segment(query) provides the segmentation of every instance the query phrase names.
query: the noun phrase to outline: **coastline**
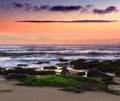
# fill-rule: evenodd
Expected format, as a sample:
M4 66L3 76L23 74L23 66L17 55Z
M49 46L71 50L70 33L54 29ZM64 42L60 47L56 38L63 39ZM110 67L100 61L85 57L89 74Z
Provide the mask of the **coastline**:
M106 78L108 72L110 74L114 74L110 76L116 80L112 80L114 81L118 80L119 82L116 82L120 84L119 70L120 62L120 58L118 61L117 58L113 56L118 56L120 55L119 50L118 52L119 47L109 47L105 49L103 45L101 48L97 47L82 47L81 51L81 47L77 47L73 46L71 50L71 46L67 47L60 46L56 47L50 47L52 46L46 47L34 47L30 46L20 47L21 46L16 47L16 48L12 46L11 48L6 47L2 49L3 53L0 54L2 55L1 62L2 66L1 67L1 75L9 76L10 73L14 74L15 73L22 74L37 75L56 74L56 72L61 72L61 68L64 67L69 67L68 63L71 63L72 68L68 68L70 72L70 74L76 74L83 77L87 70L87 72L92 70L92 68L96 68L97 70L92 75L88 75L91 77L92 76L96 78L99 75L100 78ZM51 101L62 101L60 100L67 101L81 101L79 100L86 101L119 101L120 97L120 96L107 93L99 91L88 91L84 93L75 93L71 92L59 91L59 88L41 87L31 87L17 86L13 85L18 81L10 80L6 80L0 76L0 101ZM96 57L99 60L87 61L85 60L87 59L82 59L80 58L81 54L83 56L91 57L92 59ZM51 59L56 56L57 58L58 63L54 66L51 65ZM118 90L120 89L120 85L112 85L112 83L109 87L113 89ZM112 59L111 56L115 58L115 61L111 60L100 61L99 59L104 58L105 58L106 55L106 59ZM10 67L8 68L3 68L6 63ZM10 66L10 62L15 63L14 66ZM74 60L71 60L64 57L70 57ZM72 58L75 56L76 58L78 55L79 59L76 59ZM45 66L41 67L41 66L46 64L49 66ZM38 53L40 52L45 52L44 54ZM40 59L42 56L42 59L46 59L44 61ZM30 61L30 65L26 64ZM74 53L73 55L71 52L72 50ZM35 67L28 67L30 66L34 66L35 64ZM34 61L33 62L34 59L38 59ZM102 72L102 77L101 74L101 70ZM5 50L6 48L6 52L4 52ZM118 77L118 79L114 78ZM14 51L12 49L13 47Z

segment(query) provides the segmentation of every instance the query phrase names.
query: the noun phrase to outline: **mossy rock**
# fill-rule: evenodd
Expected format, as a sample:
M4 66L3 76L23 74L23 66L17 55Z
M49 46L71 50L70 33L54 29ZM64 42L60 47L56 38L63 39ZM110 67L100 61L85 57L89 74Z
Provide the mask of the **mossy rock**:
M19 85L28 86L46 87L59 87L66 91L74 92L79 93L86 91L103 91L111 93L116 94L117 91L114 91L110 89L109 90L107 86L104 82L100 81L96 80L97 79L87 77L83 77L76 75L46 75L44 76L36 78L38 77L29 77L21 81Z

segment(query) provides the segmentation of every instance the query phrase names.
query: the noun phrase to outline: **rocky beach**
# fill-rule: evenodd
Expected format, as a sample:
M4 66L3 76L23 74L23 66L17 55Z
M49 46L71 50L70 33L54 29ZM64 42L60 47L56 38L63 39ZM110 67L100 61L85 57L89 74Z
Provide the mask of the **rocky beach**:
M120 61L118 58L114 59L110 58L109 60L103 59L105 60L98 59L83 59L79 58L77 59L67 58L63 57L63 54L69 56L71 55L66 53L59 54L59 55L55 53L57 55L57 59L52 59L52 61L46 58L46 60L38 60L33 61L33 57L32 59L32 64L30 63L31 61L28 57L32 58L31 57L33 56L35 60L36 53L34 49L31 49L32 46L28 47L31 48L27 52L23 50L21 51L20 45L16 53L11 54L12 51L10 47L11 52L6 54L4 54L4 57L11 57L10 59L15 62L14 58L15 58L18 59L16 64L5 67L4 68L4 63L0 68L0 97L1 101L8 101L10 98L10 101L25 101L26 99L30 101L38 101L38 99L42 99L43 101L47 101L48 99L48 98L45 93L50 97L49 99L50 101L54 100L58 101L62 99L63 100L68 101L75 99L75 101L79 101L77 100L81 99L84 101L89 101L90 98L94 101L102 100L103 101L109 100L110 101L114 101L112 100L118 101L120 97L119 98L120 92ZM93 58L97 57L102 58L100 57L104 55L97 54L93 52L94 54L91 55L91 58L93 57ZM114 54L114 56L118 55L117 57L119 57L119 53L114 52L107 54L107 56L112 56L110 55ZM19 58L24 57L22 56L27 57L27 58L26 62L20 62L24 60ZM1 60L3 61L11 63L11 60ZM31 55L31 51L35 52L34 55L32 53ZM46 78L45 80L43 79L42 81L42 77ZM98 99L95 96L101 97ZM37 53L37 55L39 54L40 55L42 53ZM50 52L50 54L47 55L52 56ZM59 80L61 82L59 82L55 80ZM19 84L20 82L20 86L15 84ZM27 99L26 96L30 96ZM2 58L3 58L3 53L0 54L2 54ZM22 53L19 53L19 49L20 51ZM53 65L51 63L54 61ZM61 88L64 90L59 90ZM47 54L47 53L44 53L44 55ZM75 57L77 55L75 54L74 54ZM72 47L74 46L70 46L68 47ZM60 51L60 48L56 48L59 49ZM72 83L69 82L73 82L73 85ZM86 48L85 45L84 48ZM39 49L38 46L37 49ZM8 52L8 50L5 51ZM83 83L83 85L80 84ZM113 50L113 45L112 48ZM117 48L118 50L118 45ZM29 65L31 64L32 66ZM90 85L88 86L85 85ZM31 96L32 93L32 98Z

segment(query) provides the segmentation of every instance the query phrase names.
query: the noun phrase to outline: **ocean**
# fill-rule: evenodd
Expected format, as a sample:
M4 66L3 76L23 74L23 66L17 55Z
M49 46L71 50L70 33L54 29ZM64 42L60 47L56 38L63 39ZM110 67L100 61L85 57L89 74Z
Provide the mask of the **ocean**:
M36 67L53 66L60 62L59 61L60 58L69 59L71 62L71 60L80 59L84 59L87 61L97 60L101 61L110 60L114 60L112 61L119 60L120 58L120 45L0 45L0 67L14 67L18 65L16 64L27 64L29 68L30 67ZM35 64L40 61L47 61L50 63L39 64Z

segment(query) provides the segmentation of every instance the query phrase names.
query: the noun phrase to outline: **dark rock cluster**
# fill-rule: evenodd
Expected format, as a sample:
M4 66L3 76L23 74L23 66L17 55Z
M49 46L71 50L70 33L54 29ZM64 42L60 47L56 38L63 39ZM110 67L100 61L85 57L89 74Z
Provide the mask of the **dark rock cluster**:
M36 75L40 75L51 74L55 74L55 71L36 71L35 68L26 68L18 67L14 67L14 68L6 70L7 69L2 70L1 73L3 75L7 75L11 73L23 74Z
M76 70L86 70L88 71L87 74L88 77L98 78L102 79L100 80L107 84L115 84L117 83L113 82L113 76L112 76L107 73L112 73L116 76L120 77L120 60L112 61L108 60L110 61L103 61L101 62L97 60L91 61L89 61L89 62L83 59L80 59L72 61L68 63L68 61L69 60L63 59L62 58L58 60L61 62L57 64L57 66L61 66L62 68L62 72L59 74L70 74L69 70L67 68L68 64L72 67L71 68L75 69ZM13 67L13 68L7 70L7 69L0 67L0 75L5 75L6 77L6 79L21 79L27 77L29 75L41 75L52 74L56 74L55 69L57 69L57 67L53 66L49 66L42 68L45 70L37 71L36 68L27 68L27 64L18 64L17 67ZM87 73L83 72L78 71L77 75L81 76L85 76L86 74ZM49 63L50 62L44 61L39 61L37 64ZM22 68L25 67L26 67L26 68Z
M48 67L44 67L44 69L48 69L53 70L58 69L54 66L46 66Z
M106 84L117 84L117 83L113 81L113 76L107 74L107 73L111 73L116 74L114 75L120 77L120 60L112 61L108 60L110 61L106 61L100 62L96 60L97 61L93 61L87 62L83 59L77 59L79 60L71 61L70 64L71 64L73 69L79 70L84 69L88 70L87 75L89 77L98 78ZM81 72L80 74L82 75Z
M24 74L14 73L8 73L10 74L6 75L6 79L8 80L13 79L18 80L22 80L30 76L28 74Z
M100 62L96 60L97 61L93 61L87 62L83 59L78 59L80 60L71 61L70 64L71 64L73 68L78 70L85 69L89 70L93 68L94 68L99 71L106 73L113 73L117 76L120 76L120 60L112 61L108 60L110 61L106 61Z

